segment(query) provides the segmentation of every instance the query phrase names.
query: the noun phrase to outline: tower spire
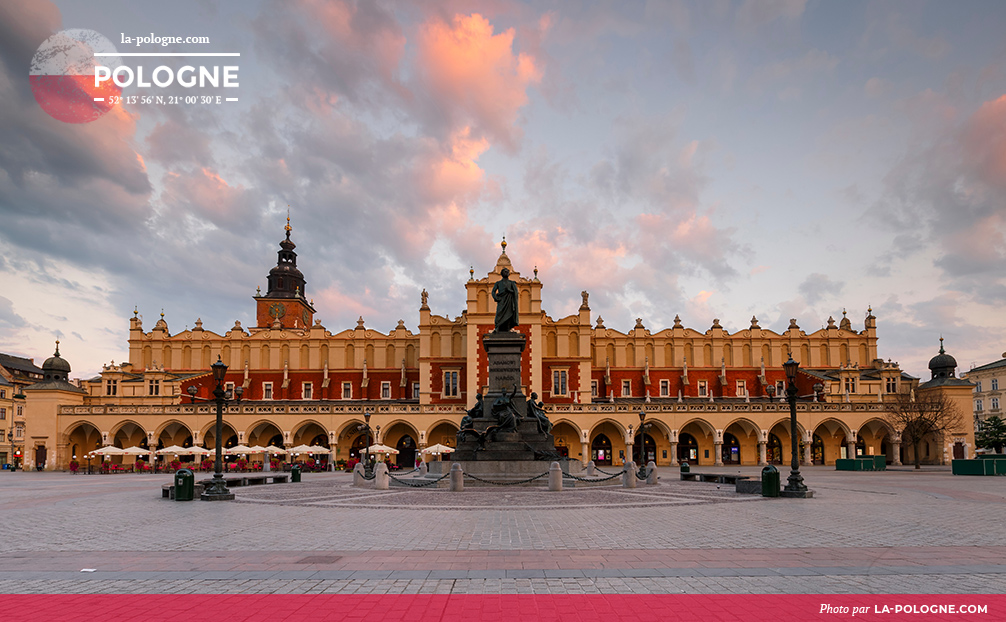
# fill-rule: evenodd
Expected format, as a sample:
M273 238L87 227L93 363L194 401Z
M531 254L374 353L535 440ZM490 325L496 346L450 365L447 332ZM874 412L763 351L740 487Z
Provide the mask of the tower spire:
M286 220L286 224L284 228L286 235L286 239L289 240L292 229L290 222L290 207L288 203L288 212Z

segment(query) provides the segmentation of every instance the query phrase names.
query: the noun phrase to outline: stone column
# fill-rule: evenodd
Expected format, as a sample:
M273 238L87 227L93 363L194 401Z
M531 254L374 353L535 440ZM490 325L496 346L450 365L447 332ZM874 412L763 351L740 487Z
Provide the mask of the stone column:
M759 460L758 465L763 466L767 465L767 441L758 441L758 450Z
M390 482L389 471L385 462L380 462L375 469L375 488L378 490L389 490Z
M625 462L623 467L622 480L623 488L636 488L636 464L630 460Z
M803 443L804 456L803 465L806 466L813 466L812 451L812 443L805 441Z
M562 491L563 487L563 483L562 479L563 473L558 462L553 462L550 467L548 477L548 491Z
M670 442L671 451L671 459L670 466L679 466L677 457L678 449L678 442Z
M722 455L722 440L715 440L714 443L714 466L723 466Z
M630 462L634 461L634 442L626 442L626 455L623 464L627 464Z
M902 464L900 457L901 441L892 441L891 445L892 449L892 466L901 466Z
M847 458L856 458L856 445L854 441L847 441L846 445L847 449Z
M582 454L582 458L581 462L585 467L591 459L590 452L590 448L587 442L581 442Z

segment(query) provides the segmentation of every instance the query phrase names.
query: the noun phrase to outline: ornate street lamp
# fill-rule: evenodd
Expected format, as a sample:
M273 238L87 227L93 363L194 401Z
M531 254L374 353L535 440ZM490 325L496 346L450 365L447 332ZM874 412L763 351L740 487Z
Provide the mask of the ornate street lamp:
M371 437L372 431L369 424L372 416L371 412L364 412L365 423L357 426L357 432L365 432L367 440L364 450L364 457L363 461L366 478L371 476L373 467L370 462L370 457L369 448L371 445Z
M216 405L215 450L215 471L210 485L202 494L200 499L209 501L220 500L234 500L234 494L229 492L223 478L222 467L223 462L222 457L223 451L222 442L223 408L233 398L239 403L243 392L243 387L239 386L235 388L232 394L224 389L223 382L228 368L218 355L218 361L210 366L216 383L213 393L215 399L203 401L214 401ZM193 403L198 399L195 395L198 391L196 386L190 385L187 390Z
M799 366L799 363L793 360L790 353L789 360L783 364L788 382L786 393L790 408L791 463L791 472L786 486L781 493L783 497L811 498L814 492L808 490L799 471L799 460L797 436L797 426L796 403L798 390L795 383Z
M16 470L14 439L13 424L14 426L13 418L12 416L11 424L11 428L7 435L7 437L10 447L10 461L12 471Z
M645 423L646 413L643 411L639 411L639 418L640 422L637 431L639 439L639 456L638 471L639 477L643 478L647 477L645 459L645 443L644 434L652 427L653 423Z

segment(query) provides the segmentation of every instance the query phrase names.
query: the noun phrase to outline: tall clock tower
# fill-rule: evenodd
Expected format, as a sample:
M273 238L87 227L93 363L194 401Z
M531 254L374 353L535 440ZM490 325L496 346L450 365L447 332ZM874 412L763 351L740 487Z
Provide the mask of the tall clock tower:
M289 216L285 227L286 237L280 244L277 265L269 271L266 295L259 294L254 297L257 304L257 327L262 328L283 328L306 329L311 327L315 310L306 298L306 282L303 275L296 267L297 255L294 251L296 246L290 239L292 229Z

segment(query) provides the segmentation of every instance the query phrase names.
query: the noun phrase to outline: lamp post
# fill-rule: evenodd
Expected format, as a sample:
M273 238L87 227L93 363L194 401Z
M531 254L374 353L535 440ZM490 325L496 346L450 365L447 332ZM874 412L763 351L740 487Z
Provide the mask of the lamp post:
M786 487L780 492L783 497L805 498L813 497L813 492L807 489L799 470L799 460L797 434L796 402L798 390L795 383L799 365L790 355L789 360L783 364L788 382L786 393L790 409L791 464L791 470Z
M365 423L357 426L357 432L365 432L367 440L364 450L364 457L363 461L366 477L370 477L372 473L372 466L370 463L370 455L369 448L371 445L371 437L372 431L369 424L371 419L372 413L366 411L364 415Z
M14 443L13 441L14 437L13 426L13 418L12 416L11 428L7 435L7 437L10 447L10 462L12 471L16 470L15 453Z
M652 427L652 423L645 423L646 413L643 411L639 411L639 420L640 422L637 431L639 450L639 454L638 471L639 477L643 478L647 477L645 459L645 439L644 434Z
M234 494L229 492L223 477L222 469L223 459L222 431L223 423L223 409L232 396L224 388L223 382L228 368L218 355L218 361L211 366L213 377L216 382L216 386L213 392L214 399L204 401L214 401L216 405L215 450L215 466L213 478L210 485L202 494L200 499L209 501L224 500L234 500ZM193 403L198 399L194 396L199 390L191 384L187 390ZM244 388L239 386L234 389L235 401L240 401Z

